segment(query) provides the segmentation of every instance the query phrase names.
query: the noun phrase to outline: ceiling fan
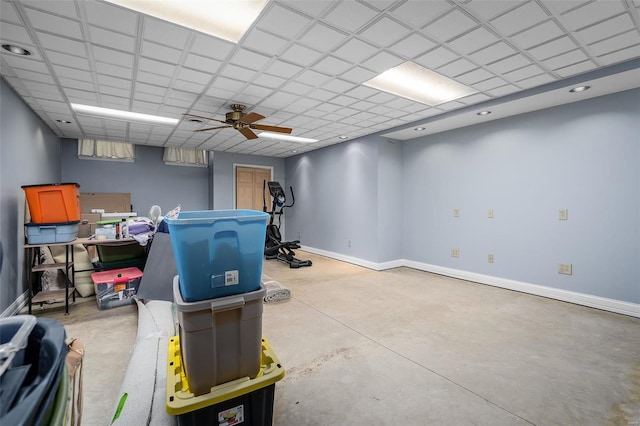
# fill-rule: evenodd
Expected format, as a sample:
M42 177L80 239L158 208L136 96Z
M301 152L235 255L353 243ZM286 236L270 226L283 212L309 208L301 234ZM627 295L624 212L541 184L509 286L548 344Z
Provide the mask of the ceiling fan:
M189 113L184 113L185 116L214 121L226 124L222 126L211 127L194 130L194 132L200 132L225 128L233 128L237 130L248 139L255 139L259 136L251 129L273 132L285 133L290 134L293 130L289 128L268 125L254 124L257 121L266 118L260 114L253 112L245 113L246 105L236 104L231 104L230 107L233 111L227 112L225 121Z

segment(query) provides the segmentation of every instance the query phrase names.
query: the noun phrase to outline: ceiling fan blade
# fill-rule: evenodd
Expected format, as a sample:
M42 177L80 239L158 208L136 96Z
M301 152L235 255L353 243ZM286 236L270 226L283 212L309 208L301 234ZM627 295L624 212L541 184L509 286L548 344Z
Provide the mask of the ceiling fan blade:
M202 116L194 114L188 113L183 113L183 115L198 118L208 120L215 121L223 123L227 123L225 121L219 120L214 118Z
M252 124L250 127L253 129L275 132L291 134L292 130L291 128L280 127L276 126L264 125L256 124Z
M253 131L248 128L243 128L245 129L238 129L240 133L241 133L248 139L257 139L258 137Z
M217 129L228 128L233 126L226 125L228 126L221 126L206 128L194 130L194 132L199 132L212 130Z
M250 112L242 117L240 121L246 124L250 124L265 118L265 117L259 114L254 112Z

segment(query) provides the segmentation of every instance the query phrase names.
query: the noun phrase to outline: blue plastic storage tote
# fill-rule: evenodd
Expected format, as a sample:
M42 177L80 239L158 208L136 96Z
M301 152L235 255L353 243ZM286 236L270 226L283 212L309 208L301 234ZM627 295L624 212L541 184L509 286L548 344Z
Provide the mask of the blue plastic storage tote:
M181 294L185 302L192 302L254 291L260 288L267 221L269 217L268 213L252 210L210 210L202 211L181 212L175 219L165 219L168 225L178 273Z

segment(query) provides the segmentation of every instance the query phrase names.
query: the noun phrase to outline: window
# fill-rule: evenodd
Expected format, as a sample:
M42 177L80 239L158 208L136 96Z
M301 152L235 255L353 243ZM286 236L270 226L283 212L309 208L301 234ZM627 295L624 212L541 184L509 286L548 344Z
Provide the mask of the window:
M163 160L167 165L181 165L186 166L207 167L208 163L206 151L202 150L172 147L167 147L164 149Z
M135 158L134 144L123 142L105 141L89 139L78 139L78 157L81 159L93 159L119 161L133 162Z

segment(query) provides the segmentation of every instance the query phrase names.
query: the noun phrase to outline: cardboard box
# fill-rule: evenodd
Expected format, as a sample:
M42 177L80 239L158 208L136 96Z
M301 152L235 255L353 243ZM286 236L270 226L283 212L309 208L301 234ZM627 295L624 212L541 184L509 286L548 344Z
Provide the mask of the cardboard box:
M91 213L93 209L101 209L108 213L111 212L132 212L131 203L131 197L130 193L80 193L80 204L83 213Z
M101 220L101 214L97 213L82 213L81 218L78 234L78 238L86 238L94 234L96 230L97 226L97 222Z

